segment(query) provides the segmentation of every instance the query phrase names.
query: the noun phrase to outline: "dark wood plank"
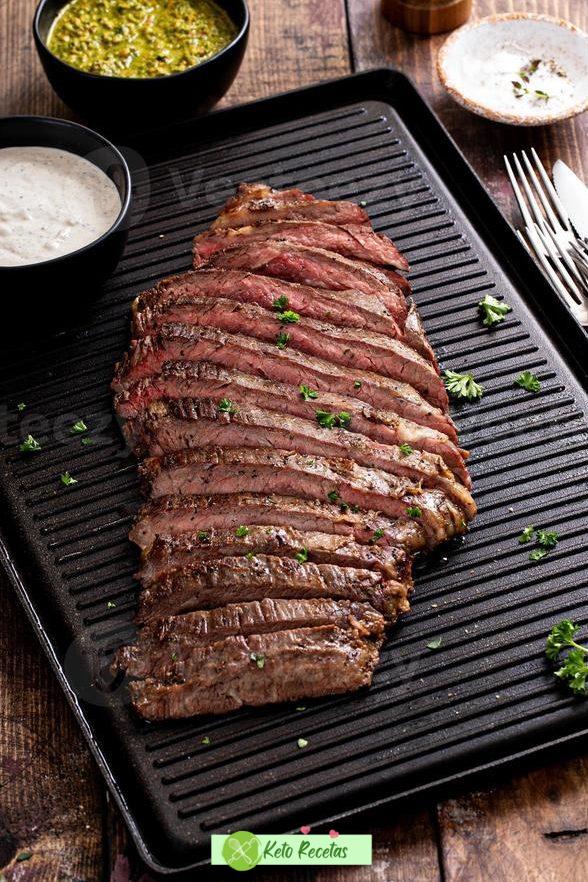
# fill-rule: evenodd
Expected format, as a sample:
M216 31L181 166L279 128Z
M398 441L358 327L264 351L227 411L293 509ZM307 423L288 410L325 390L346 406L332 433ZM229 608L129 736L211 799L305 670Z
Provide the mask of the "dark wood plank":
M586 882L588 862L588 805L585 794L588 760L584 758L571 762L552 765L525 775L517 776L493 790L475 793L445 803L439 810L439 821L442 834L442 850L446 882L511 882L516 879L522 882Z
M77 879L86 882L100 882L103 868L102 833L103 785L63 695L16 600L2 578L0 582L0 787L0 870L7 882L51 882Z
M586 149L588 134L588 114L554 126L527 129L497 124L471 114L454 103L443 90L436 72L436 58L438 50L446 37L442 35L426 38L407 34L391 26L380 13L380 0L348 0L349 16L355 65L357 70L392 65L408 74L431 104L483 181L492 196L509 219L515 217L516 206L503 167L502 154L532 146L536 147L547 167L551 167L557 158L564 159L583 179L588 180L588 155ZM588 3L583 0L477 0L476 16L513 11L545 12L568 19L585 29L588 25Z

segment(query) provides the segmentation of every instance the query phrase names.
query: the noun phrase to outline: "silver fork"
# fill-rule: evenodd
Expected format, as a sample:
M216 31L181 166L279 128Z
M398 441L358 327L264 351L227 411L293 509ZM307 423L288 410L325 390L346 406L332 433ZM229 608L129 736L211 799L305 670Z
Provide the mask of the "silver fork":
M514 170L507 156L503 158L525 226L524 232L516 231L519 237L530 253L536 257L553 286L582 325L588 327L588 253L584 244L576 235L551 181L536 152L532 148L533 167L525 151L521 152L521 159L514 153L512 158Z

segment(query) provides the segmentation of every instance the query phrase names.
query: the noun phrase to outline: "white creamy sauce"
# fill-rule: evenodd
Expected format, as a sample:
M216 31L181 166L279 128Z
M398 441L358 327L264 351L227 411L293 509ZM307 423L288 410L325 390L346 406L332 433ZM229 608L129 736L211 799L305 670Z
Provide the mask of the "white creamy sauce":
M88 160L67 151L42 147L11 147L0 149L0 266L19 266L50 260L77 250L91 243L108 231L120 213L121 201L117 188L104 172Z

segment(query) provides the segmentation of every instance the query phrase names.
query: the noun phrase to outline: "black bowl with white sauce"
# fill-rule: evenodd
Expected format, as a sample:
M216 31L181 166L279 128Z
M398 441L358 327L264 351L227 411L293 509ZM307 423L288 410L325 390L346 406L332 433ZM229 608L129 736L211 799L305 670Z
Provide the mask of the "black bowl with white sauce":
M45 117L20 116L0 119L0 286L14 295L6 300L9 314L49 317L79 308L99 295L101 285L115 269L125 247L131 208L131 176L127 163L118 149L98 133L75 123Z

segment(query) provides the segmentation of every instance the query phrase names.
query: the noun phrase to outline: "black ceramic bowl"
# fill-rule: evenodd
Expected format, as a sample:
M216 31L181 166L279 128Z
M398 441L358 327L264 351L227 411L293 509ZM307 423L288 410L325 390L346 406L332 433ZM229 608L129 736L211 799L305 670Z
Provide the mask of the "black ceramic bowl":
M112 273L122 254L127 238L131 207L131 175L125 159L116 147L99 134L81 125L56 119L32 116L0 117L0 148L20 146L35 146L61 149L83 157L105 172L114 183L121 197L121 211L111 228L98 239L78 250L47 261L19 266L0 266L0 289L13 294L6 299L5 305L11 315L25 314L35 318L76 311L99 293L101 283Z
M229 89L240 67L247 44L249 28L249 14L246 0L215 0L228 14L238 29L237 35L231 43L211 58L182 72L154 78L130 78L96 75L82 71L62 61L47 48L46 42L52 25L56 17L69 0L40 0L33 23L34 38L39 55L49 81L61 99L81 116L112 128L142 128L194 116L208 111Z

